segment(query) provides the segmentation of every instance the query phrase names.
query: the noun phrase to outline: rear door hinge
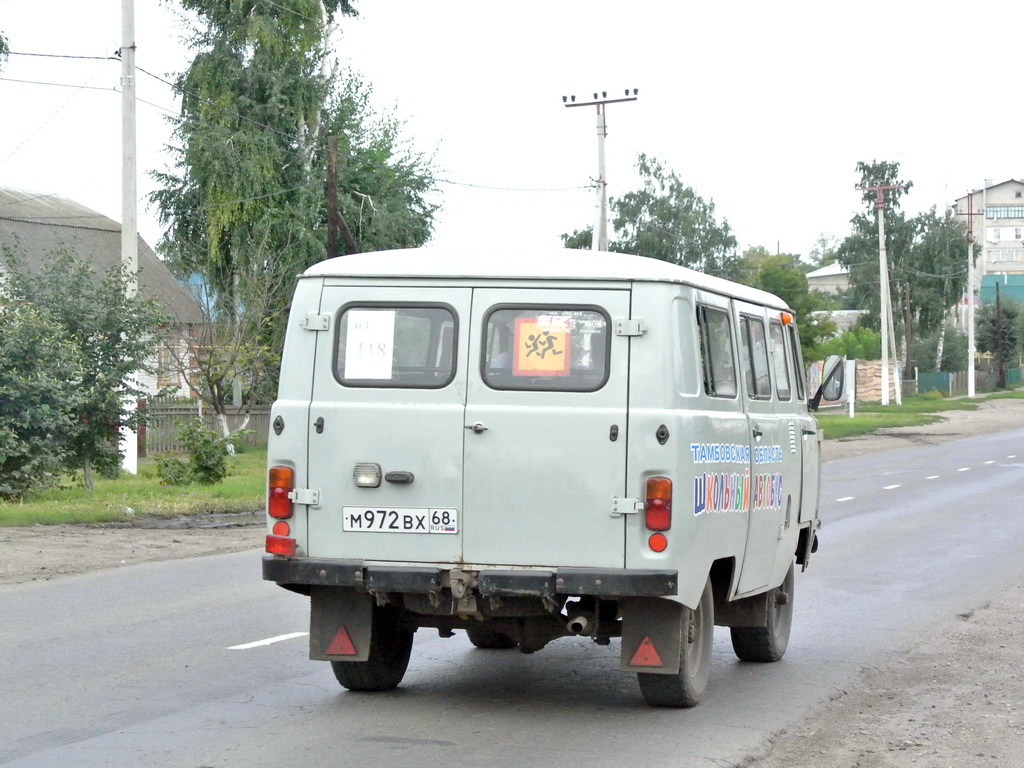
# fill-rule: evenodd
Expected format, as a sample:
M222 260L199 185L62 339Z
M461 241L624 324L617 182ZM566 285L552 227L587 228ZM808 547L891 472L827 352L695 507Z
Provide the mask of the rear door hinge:
M644 502L636 498L628 498L612 497L610 516L615 517L638 514L644 510Z
M618 336L640 336L647 331L647 327L643 320L639 318L615 318L615 334Z
M318 506L320 502L320 489L293 489L289 492L288 497L294 504L298 504L312 506Z
M314 312L308 312L300 321L300 327L310 331L316 332L330 330L331 314L322 314Z

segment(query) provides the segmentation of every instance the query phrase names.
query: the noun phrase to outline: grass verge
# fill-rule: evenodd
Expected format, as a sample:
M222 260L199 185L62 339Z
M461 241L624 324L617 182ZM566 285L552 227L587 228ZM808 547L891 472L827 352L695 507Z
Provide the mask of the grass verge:
M996 393L978 398L944 398L931 393L903 398L902 403L883 406L879 403L865 403L856 405L854 418L850 418L845 410L832 412L820 411L815 415L826 439L841 439L865 435L884 428L919 426L940 421L942 411L957 410L976 410L979 403L989 399L1024 399L1024 390Z
M264 451L249 451L228 459L232 471L223 482L215 485L195 485L167 486L162 484L152 460L140 460L138 475L123 474L117 479L96 478L93 492L85 491L80 477L67 479L62 486L31 494L20 502L0 502L0 527L41 524L96 523L119 521L138 516L154 516L167 517L216 513L249 512L262 508L264 502L265 466L266 460Z

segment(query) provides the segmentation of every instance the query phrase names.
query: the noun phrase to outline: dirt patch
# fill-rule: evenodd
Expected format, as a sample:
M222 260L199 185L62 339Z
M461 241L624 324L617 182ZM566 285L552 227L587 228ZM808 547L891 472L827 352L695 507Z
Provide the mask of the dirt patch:
M199 516L188 519L139 518L131 523L102 525L67 525L0 528L0 585L5 585L44 580L147 562L219 554L263 547L265 533L263 512L257 514L222 516Z
M1024 765L1024 674L1021 645L1017 641L1024 629L1024 588L1017 586L983 609L960 617L899 659L865 674L856 685L790 732L776 737L769 755L745 764L754 768L932 768L987 766L999 768Z

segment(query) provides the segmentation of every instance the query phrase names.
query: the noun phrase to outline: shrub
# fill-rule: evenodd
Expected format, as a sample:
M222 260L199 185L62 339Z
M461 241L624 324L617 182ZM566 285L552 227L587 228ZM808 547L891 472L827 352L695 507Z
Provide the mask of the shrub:
M201 420L195 418L181 430L181 438L189 454L188 463L176 458L164 457L157 459L158 473L164 483L170 485L181 485L190 483L211 484L222 482L229 472L227 442L224 438L218 437L213 431L206 429Z

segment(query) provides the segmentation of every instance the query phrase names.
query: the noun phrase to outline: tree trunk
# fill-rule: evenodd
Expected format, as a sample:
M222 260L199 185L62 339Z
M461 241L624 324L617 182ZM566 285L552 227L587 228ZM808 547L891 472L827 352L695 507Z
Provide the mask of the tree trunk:
M942 371L942 359L944 348L945 325L944 324L940 327L940 331L937 345L936 356L936 371Z
M83 469L83 481L85 489L90 492L94 490L93 477L91 461L87 456L84 460Z

